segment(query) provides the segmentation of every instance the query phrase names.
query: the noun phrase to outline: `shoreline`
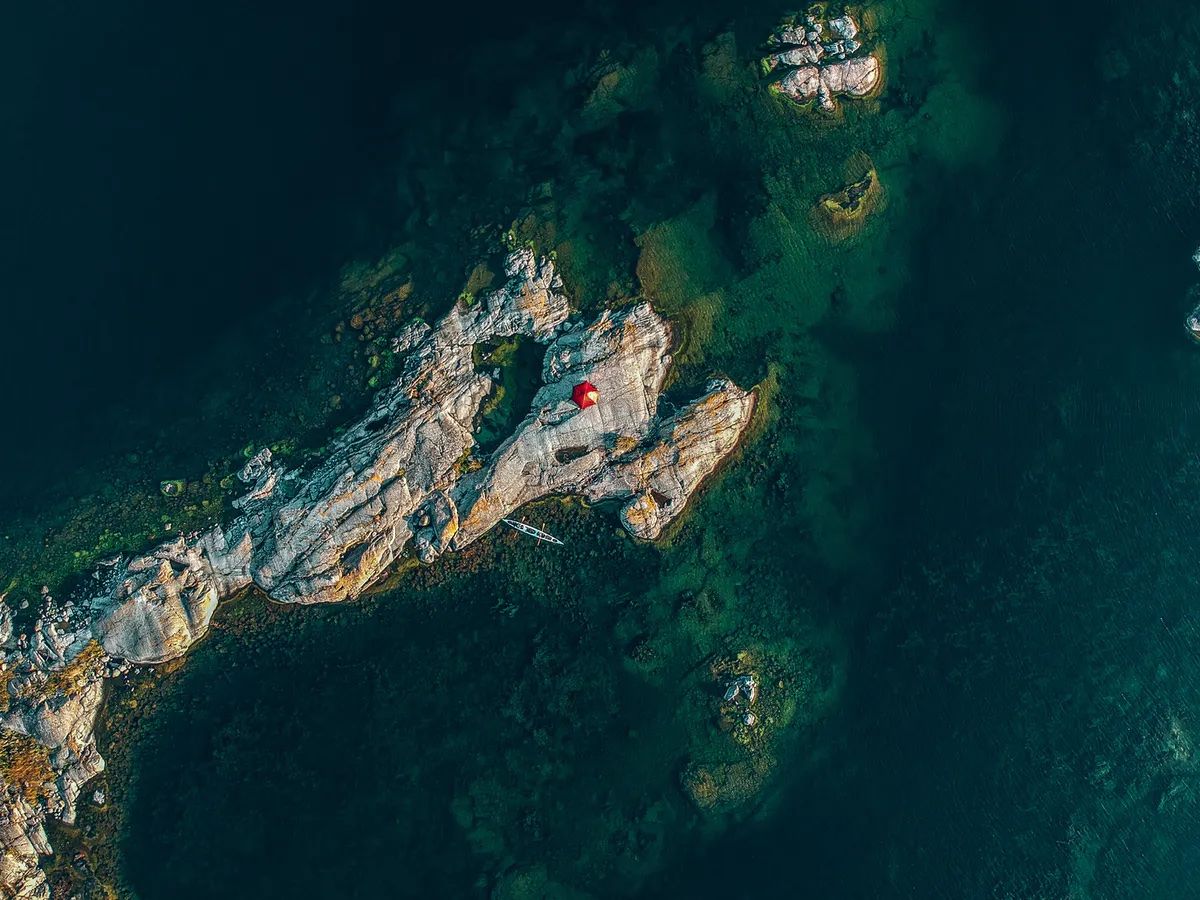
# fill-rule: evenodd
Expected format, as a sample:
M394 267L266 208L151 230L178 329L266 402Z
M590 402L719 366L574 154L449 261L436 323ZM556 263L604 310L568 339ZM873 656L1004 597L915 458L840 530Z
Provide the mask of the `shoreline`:
M249 460L239 476L250 492L232 504L244 514L230 525L165 544L145 557L116 561L101 575L101 596L57 605L50 595L32 632L13 639L12 612L2 607L7 629L10 707L3 727L25 734L52 750L53 780L36 788L48 798L46 807L31 806L9 788L0 879L17 897L44 897L46 880L37 860L49 848L42 820L49 813L71 826L82 787L104 768L93 734L107 679L122 676L134 665L158 665L181 657L206 633L216 605L254 584L274 601L308 604L339 601L357 596L387 574L411 539L424 563L470 544L515 508L549 494L580 493L593 500L621 499L621 521L633 535L652 540L683 511L693 491L738 444L754 412L753 396L724 381L710 382L707 395L664 420L656 418L657 394L671 365L669 329L646 304L603 313L588 329L568 324L569 310L554 267L525 250L509 255L507 283L476 304L459 302L434 330L416 323L401 330L393 345L406 362L398 382L382 392L365 418L333 444L331 460L307 474L281 469L267 449ZM477 471L462 473L456 461L476 443L469 428L494 382L473 369L472 348L494 336L523 332L550 345L542 377L549 380L533 401L535 409ZM603 394L591 413L555 399L579 374L588 373ZM583 443L590 451L563 463L555 448ZM634 385L642 385L649 403L642 406Z

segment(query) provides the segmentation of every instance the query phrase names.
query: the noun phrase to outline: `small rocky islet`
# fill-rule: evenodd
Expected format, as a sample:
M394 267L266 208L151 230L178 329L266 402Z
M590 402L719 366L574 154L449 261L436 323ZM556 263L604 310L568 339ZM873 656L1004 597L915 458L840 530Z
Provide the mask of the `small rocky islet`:
M883 48L873 42L861 23L863 17L846 8L835 14L827 4L816 4L786 18L767 39L768 52L761 60L762 71L772 79L769 91L783 97L801 109L814 109L823 116L839 113L839 99L865 99L879 94L883 84ZM881 206L882 188L876 168L866 153L857 152L845 163L846 180L840 187L815 199L812 221L814 229L833 244L859 234L868 218Z
M433 327L418 319L401 328L392 343L401 364L396 382L380 391L367 415L332 444L323 458L306 468L285 470L266 449L253 456L239 474L247 493L234 503L241 513L232 523L167 541L142 556L109 559L63 604L46 593L34 626L16 635L11 610L0 602L0 643L4 648L0 764L5 796L0 813L0 882L9 896L38 899L50 896L39 858L52 852L43 823L48 816L71 824L84 785L105 767L94 737L105 679L178 658L205 634L218 603L253 586L278 603L333 603L356 597L413 554L425 563L472 544L519 507L545 496L568 495L619 503L621 523L634 536L652 541L683 511L695 490L736 447L752 421L756 396L725 379L712 379L702 397L665 416L661 395L672 361L672 328L645 301L606 310L589 324L574 318L553 263L524 248L507 256L505 285L478 298L464 297ZM495 389L500 373L478 371L476 347L517 335L546 345L541 387L517 430L485 459L477 451L475 427L481 408ZM587 381L597 401L582 405L571 400L574 387Z
M769 84L772 91L802 106L813 105L824 114L838 111L838 97L863 98L873 96L882 87L883 65L880 51L871 48L858 19L848 11L833 16L825 5L814 5L805 12L786 19L768 38L769 52L761 61L763 72L775 79Z

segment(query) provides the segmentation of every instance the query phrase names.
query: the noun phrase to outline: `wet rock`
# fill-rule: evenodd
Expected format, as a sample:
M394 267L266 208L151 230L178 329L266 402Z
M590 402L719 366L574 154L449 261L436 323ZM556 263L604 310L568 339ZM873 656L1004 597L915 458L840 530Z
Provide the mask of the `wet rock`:
M244 495L233 502L233 506L238 509L244 509L253 504L267 500L273 495L280 473L280 468L272 463L272 451L268 448L263 448L251 457L238 473L238 479L245 484L250 485L250 490Z
M727 703L736 703L743 700L747 705L753 705L758 698L758 684L753 674L737 676L727 684L722 700Z

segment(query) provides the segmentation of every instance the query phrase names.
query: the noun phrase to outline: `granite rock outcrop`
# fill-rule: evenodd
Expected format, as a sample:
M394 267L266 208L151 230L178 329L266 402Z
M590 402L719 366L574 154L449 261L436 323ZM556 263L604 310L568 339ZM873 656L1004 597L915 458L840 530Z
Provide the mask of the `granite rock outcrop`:
M636 537L653 540L680 514L704 478L734 449L750 422L756 397L726 379L712 380L701 398L664 416L661 392L671 364L671 328L646 302L606 311L588 325L575 320L552 262L523 249L506 258L506 283L473 302L461 301L434 326L414 320L392 342L404 361L394 382L379 392L367 414L335 440L317 462L289 470L264 450L252 457L238 475L246 491L234 504L240 513L231 523L165 542L139 557L110 559L63 605L46 595L34 626L14 636L11 613L0 596L0 631L5 679L0 733L20 743L28 758L19 767L9 758L0 770L0 890L7 896L43 900L50 895L38 859L51 851L43 825L48 815L72 823L82 786L104 768L93 736L105 679L180 657L205 634L219 602L253 585L278 603L339 602L359 595L411 552L427 563L471 544L522 504L551 495L570 494L621 503L620 521ZM496 388L495 376L475 365L476 346L519 335L547 346L541 386L526 417L493 453L480 458L474 434L483 402ZM572 387L585 377L598 388L599 401L583 410L571 401Z
M835 112L838 97L862 98L872 95L882 84L883 66L879 53L868 51L858 22L849 14L827 18L823 5L813 6L804 16L783 23L768 39L769 52L762 60L764 72L773 75L783 72L771 85L771 89L799 104L814 102L822 112Z

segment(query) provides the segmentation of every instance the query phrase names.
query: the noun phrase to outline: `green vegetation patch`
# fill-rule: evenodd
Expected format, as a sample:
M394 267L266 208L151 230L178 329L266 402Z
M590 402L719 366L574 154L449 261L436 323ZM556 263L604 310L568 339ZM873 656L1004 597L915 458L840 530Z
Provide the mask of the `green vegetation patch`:
M532 340L525 338L513 338L488 347L476 348L475 357L477 368L490 374L499 369L499 378L492 391L481 406L476 436L480 452L486 454L493 450L514 431L517 425L529 412L532 399L541 385L541 377L544 348Z

